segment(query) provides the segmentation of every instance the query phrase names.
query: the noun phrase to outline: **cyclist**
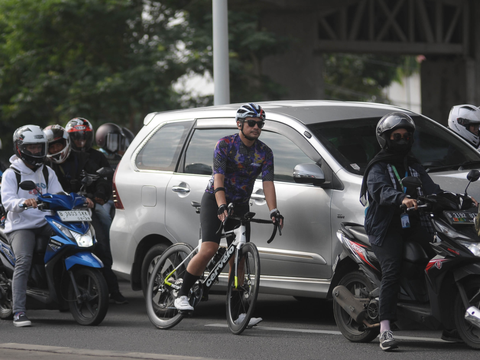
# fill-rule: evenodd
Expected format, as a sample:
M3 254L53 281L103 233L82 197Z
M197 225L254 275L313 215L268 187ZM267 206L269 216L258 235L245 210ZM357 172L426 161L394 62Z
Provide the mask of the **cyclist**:
M236 117L237 126L240 131L236 134L220 139L215 146L213 158L213 174L202 197L200 217L202 233L202 245L198 253L193 257L188 266L181 289L174 304L178 310L189 311L193 310L187 296L191 288L204 271L207 264L218 249L221 234L215 234L221 223L227 216L227 203L235 203L234 211L236 215L241 216L249 211L249 201L257 175L261 174L263 182L263 188L271 219L283 228L283 218L277 208L274 181L274 161L273 154L270 148L258 139L265 123L265 112L260 106L254 103L248 103L243 105L237 110ZM263 319L260 318L254 319L252 318L249 325L254 326ZM247 242L249 239L249 228L247 228ZM230 224L225 229L233 228Z
M380 152L373 158L366 168L361 189L360 200L366 208L365 223L365 229L374 252L380 263L382 274L379 298L380 332L380 346L382 350L387 351L398 347L390 327L390 322L396 320L397 297L400 287L399 280L403 258L405 240L417 241L424 249L431 258L436 254L429 245L434 236L428 230L428 219L417 218L415 214L408 214L400 210L400 205L417 208L417 195L423 195L416 189L407 189L403 187L401 179L406 176L416 176L422 180L422 188L425 194L432 194L441 192L440 187L434 183L423 167L410 151L413 144L413 134L415 130L415 125L411 117L403 113L390 113L381 118L376 127L376 136L381 148Z
M10 159L11 167L6 170L3 175L1 192L3 204L8 212L5 224L5 232L14 252L16 260L13 277L12 288L14 320L12 324L16 327L30 326L31 322L26 315L26 290L31 264L36 243L42 238L50 238L51 230L43 213L37 210L23 210L22 204L33 208L37 208L36 198L37 190L29 191L19 188L19 182L29 180L34 181L40 191L54 193L64 191L54 171L44 164L47 150L47 141L41 128L35 125L26 125L17 129L13 134L14 154ZM94 203L89 203L90 208Z
M480 144L479 130L480 120L480 110L477 106L466 104L453 106L449 114L448 121L448 127L451 129L471 144L478 149Z
M92 217L92 223L95 229L97 238L99 244L95 251L104 264L103 274L107 282L110 294L110 300L118 304L125 304L129 302L120 292L117 278L111 268L113 261L110 248L110 242L109 231L111 220L110 216L105 210L102 205L110 198L112 189L111 180L102 177L97 180L87 187L87 196L91 197L95 204L95 210ZM73 118L67 124L64 130L69 134L70 142L73 151L69 158L73 157L84 164L79 170L84 170L88 174L95 174L97 170L106 167L110 167L108 161L102 153L92 148L94 134L93 127L87 119L81 118ZM70 168L68 173L72 174L79 169ZM75 179L81 180L77 174Z

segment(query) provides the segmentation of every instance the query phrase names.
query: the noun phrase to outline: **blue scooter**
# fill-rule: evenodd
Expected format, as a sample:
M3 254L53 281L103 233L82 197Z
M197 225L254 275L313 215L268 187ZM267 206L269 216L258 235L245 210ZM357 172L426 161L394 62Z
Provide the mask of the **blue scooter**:
M49 212L45 217L52 230L52 235L47 239L39 239L33 257L27 290L27 309L57 309L63 311L70 310L76 322L82 325L97 325L101 323L106 315L108 308L108 288L105 280L100 270L104 265L92 252L96 242L94 230L90 224L91 220L91 213L86 207L85 198L74 193L66 194L39 194L37 201L39 210ZM15 263L15 257L5 234L0 230L0 320L13 319L12 304L12 280ZM23 190L33 190L37 188L33 181L25 181L18 184Z

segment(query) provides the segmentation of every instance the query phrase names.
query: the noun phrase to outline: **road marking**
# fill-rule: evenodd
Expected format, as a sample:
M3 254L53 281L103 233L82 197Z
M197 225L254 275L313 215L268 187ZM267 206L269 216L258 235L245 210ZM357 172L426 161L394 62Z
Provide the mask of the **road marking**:
M255 328L272 331L292 332L305 333L319 334L336 335L342 335L340 331L337 331L306 329L284 328L260 326L256 325ZM395 339L403 340L416 341L445 343L449 343L439 338L422 337L400 336L395 334ZM209 327L221 327L225 328L229 326L226 324L221 324L208 324L204 326Z

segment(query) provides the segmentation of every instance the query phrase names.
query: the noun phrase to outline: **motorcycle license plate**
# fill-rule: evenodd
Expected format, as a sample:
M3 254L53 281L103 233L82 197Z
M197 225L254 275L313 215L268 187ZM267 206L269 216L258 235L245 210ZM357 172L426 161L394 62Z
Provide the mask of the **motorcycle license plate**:
M88 210L70 210L66 211L57 211L57 213L62 221L67 222L93 221L92 220L90 214Z
M474 224L474 221L477 215L477 212L463 211L444 211L445 216L451 224L457 224L455 225L462 224Z

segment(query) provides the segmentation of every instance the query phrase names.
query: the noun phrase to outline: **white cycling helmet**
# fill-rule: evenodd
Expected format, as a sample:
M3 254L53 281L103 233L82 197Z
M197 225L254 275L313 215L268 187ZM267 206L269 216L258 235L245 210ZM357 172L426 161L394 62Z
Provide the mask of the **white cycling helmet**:
M36 125L27 125L17 128L13 135L13 143L15 155L29 165L37 168L43 165L47 152L47 141L45 135L40 127ZM37 147L34 150L31 146L33 145Z
M466 104L453 106L449 114L448 123L448 127L470 143L477 148L480 144L480 140L479 136L473 133L469 129L469 125L480 125L480 110L477 106Z

